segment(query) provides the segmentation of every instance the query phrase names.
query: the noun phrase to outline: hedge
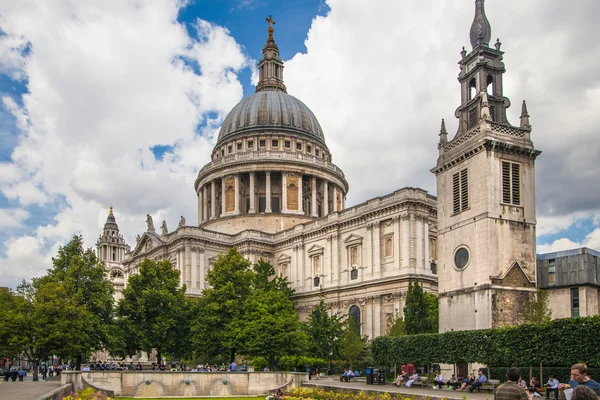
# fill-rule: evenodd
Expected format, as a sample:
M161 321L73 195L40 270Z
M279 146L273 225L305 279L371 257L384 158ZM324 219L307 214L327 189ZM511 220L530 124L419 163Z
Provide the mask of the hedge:
M440 334L423 334L394 337L378 337L372 341L372 355L375 365L384 366L400 365L410 363L422 365L436 363L454 364L461 363L478 363L490 365L527 366L537 366L541 364L551 366L569 366L578 362L585 362L590 366L600 366L600 316L558 319L541 325L525 324L513 327L495 329L445 332Z

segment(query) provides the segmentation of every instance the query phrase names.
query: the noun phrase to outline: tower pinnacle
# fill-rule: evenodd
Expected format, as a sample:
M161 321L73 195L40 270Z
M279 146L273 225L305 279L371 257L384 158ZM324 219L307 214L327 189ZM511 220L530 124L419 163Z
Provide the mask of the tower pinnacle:
M286 92L286 88L283 82L283 70L284 66L282 61L279 56L279 50L274 38L274 30L273 25L277 24L276 23L270 14L266 20L269 24L267 41L262 51L263 58L258 62L259 76L259 81L256 88L256 91L271 90L277 90Z
M484 0L475 0L476 5L475 16L471 27L470 34L470 41L473 48L482 45L488 47L491 37L491 26L485 14L484 4Z

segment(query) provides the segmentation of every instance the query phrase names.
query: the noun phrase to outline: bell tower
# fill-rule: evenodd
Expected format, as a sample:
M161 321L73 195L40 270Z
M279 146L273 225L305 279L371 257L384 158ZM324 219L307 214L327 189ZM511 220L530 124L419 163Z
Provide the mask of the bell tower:
M513 126L507 121L506 110L511 104L503 92L503 75L506 71L502 59L501 43L498 39L492 49L489 45L491 37L491 26L485 14L484 0L475 0L475 16L470 30L471 52L461 51L460 70L458 78L461 88L461 103L454 113L459 122L456 135L450 140L443 119L439 137L437 165L431 170L436 176L438 200L438 279L440 331L482 329L512 325L521 322L527 301L535 292L535 274L536 268L535 159L541 152L534 148L526 105L524 101L520 126Z

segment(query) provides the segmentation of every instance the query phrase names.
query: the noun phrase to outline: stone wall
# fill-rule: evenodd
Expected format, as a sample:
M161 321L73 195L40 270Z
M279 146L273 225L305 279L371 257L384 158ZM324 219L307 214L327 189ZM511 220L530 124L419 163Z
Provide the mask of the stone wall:
M233 373L191 372L120 371L116 372L75 372L61 372L61 384L72 384L75 391L91 386L100 390L112 392L116 396L139 397L150 397L173 396L182 397L205 396L230 396L263 395L279 388L290 390L301 386L303 381L308 381L308 373L278 372L237 372Z

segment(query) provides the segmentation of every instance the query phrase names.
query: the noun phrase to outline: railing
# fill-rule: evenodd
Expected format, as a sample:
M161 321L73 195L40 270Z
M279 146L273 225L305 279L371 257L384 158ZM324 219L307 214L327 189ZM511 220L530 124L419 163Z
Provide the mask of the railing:
M200 175L214 168L222 166L231 163L246 161L261 161L265 160L290 161L298 161L311 164L315 164L333 171L344 177L344 174L342 170L334 164L312 155L300 153L295 153L280 151L255 151L253 152L239 153L228 155L216 160L214 160L206 164L199 172Z

